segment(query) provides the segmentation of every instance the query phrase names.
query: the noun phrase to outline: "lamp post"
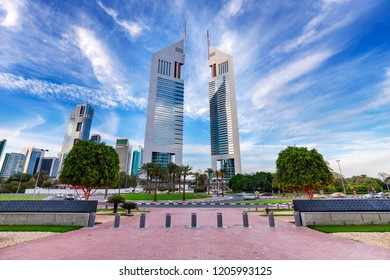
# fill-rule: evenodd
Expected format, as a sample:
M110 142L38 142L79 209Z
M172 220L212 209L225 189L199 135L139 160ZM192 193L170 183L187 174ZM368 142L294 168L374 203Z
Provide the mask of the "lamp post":
M339 169L342 182L342 183L344 194L346 194L346 191L343 179L343 177L341 172L340 163L339 164L340 160L336 160L336 161L338 164Z
M44 158L44 153L49 150L45 149L47 150L41 149L41 153L42 152L40 157L38 166L37 171L37 177L33 193L33 199L35 199L35 193L37 186L38 182L41 169L42 162L43 156Z

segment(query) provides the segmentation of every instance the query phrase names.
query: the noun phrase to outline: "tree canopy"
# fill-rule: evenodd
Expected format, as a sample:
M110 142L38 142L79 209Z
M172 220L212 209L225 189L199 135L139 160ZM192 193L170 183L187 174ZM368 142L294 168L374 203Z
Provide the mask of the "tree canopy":
M280 152L276 164L276 169L275 180L277 185L285 190L296 191L302 191L309 199L313 199L316 189L324 187L334 182L334 178L331 170L326 161L324 160L322 155L315 149L309 150L305 147L300 147L290 146Z
M119 162L119 158L113 147L108 146L104 143L96 143L89 141L85 141L79 140L73 147L64 161L64 165L60 175L60 181L63 183L72 185L82 189L86 200L99 188L104 188L108 186L117 186L119 179L119 173L120 169Z

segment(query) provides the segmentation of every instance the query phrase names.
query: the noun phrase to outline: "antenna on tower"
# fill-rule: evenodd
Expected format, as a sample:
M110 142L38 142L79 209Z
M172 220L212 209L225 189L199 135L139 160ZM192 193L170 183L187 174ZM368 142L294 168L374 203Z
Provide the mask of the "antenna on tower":
M208 56L210 53L210 41L209 36L209 32L207 29L207 42L208 52Z
M184 43L183 47L185 51L186 34L186 18L184 21L184 29L182 35L182 36Z
M87 92L84 93L85 97L85 101L87 105L88 103L88 99Z

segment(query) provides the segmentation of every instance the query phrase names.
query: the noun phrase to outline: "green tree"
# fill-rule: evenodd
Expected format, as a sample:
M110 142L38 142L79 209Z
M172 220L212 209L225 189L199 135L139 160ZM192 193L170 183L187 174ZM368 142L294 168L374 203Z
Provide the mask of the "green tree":
M138 210L138 206L137 203L133 202L123 202L122 204L122 208L128 211L129 215L130 214L132 209L137 210Z
M43 170L41 170L41 171L35 174L34 173L34 178L36 181L38 177L38 182L37 186L39 187L43 185L43 183L51 179L50 178L50 177L47 171Z
M174 193L175 187L175 181L177 166L178 165L173 162L172 162L168 163L168 165L167 170L170 177L171 185L173 191Z
M186 176L188 176L189 175L191 170L192 170L192 167L188 165L184 165L186 166L182 166L182 172L184 184L183 191L183 201L185 201L186 197L185 199L185 194L186 180Z
M207 168L205 171L206 174L207 172L208 178L208 188L207 193L210 194L211 183L211 179L214 172L215 171L211 168Z
M181 165L177 165L175 169L175 171L176 177L179 183L179 187L178 190L180 194L181 182L182 171L182 167Z
M81 189L84 193L85 200L88 200L90 195L94 193L99 188L103 188L117 185L119 180L119 173L120 169L119 162L119 158L113 147L108 146L104 143L96 143L88 141L79 140L73 147L64 161L64 165L60 175L60 181L65 184L69 184Z
M277 185L285 190L296 191L302 191L309 199L313 199L316 188L322 188L330 184L333 184L334 178L330 168L323 158L323 156L315 149L309 150L305 147L300 147L290 146L280 152L276 164L276 169L275 180Z
M115 204L113 206L113 212L116 213L117 213L118 205L125 202L125 200L123 196L116 194L118 195L113 195L108 197L107 202L107 203L111 203Z
M222 167L219 171L221 178L222 181L221 182L222 188L221 186L222 190L222 197L224 197L224 175L226 174L227 170L228 169L223 168Z
M251 191L252 189L252 180L250 175L236 174L229 180L229 186L232 190L236 192L241 191Z
M141 165L140 170L140 174L142 174L146 175L147 187L147 191L150 195L151 191L151 181L153 173L154 165L154 164L150 162L151 163L145 163Z

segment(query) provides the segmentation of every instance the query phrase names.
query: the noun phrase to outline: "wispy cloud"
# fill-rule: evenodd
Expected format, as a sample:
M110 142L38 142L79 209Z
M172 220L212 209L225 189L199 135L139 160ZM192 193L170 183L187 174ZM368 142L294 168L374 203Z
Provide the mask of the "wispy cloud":
M42 98L46 98L47 96L60 97L64 97L70 100L79 102L86 98L93 104L99 105L105 108L126 107L132 107L136 104L140 107L144 107L146 102L143 100L138 100L130 98L123 99L119 99L117 94L109 91L89 88L71 84L56 84L44 80L30 79L7 73L0 73L0 88L2 88L12 92L21 92L35 95ZM2 94L9 94L6 92L2 92Z
M25 7L26 3L24 0L17 1L11 0L3 0L1 1L0 2L0 26L1 26L12 29L17 29L21 26L23 16L21 14L22 9Z
M119 14L116 11L105 6L100 2L102 1L97 1L98 5L109 15L114 19L116 23L124 29L129 35L132 40L134 40L138 37L141 36L144 31L149 29L149 27L143 23L142 22L132 21L123 20L119 18Z
M290 63L281 67L268 75L257 83L251 92L251 96L253 104L257 109L260 109L267 105L266 97L271 95L273 99L280 94L286 93L285 88L291 82L301 77L320 66L324 61L333 55L333 51L328 50L323 51L301 57ZM298 90L302 90L305 86L305 84L299 83L292 90L291 88L286 92L294 92Z

